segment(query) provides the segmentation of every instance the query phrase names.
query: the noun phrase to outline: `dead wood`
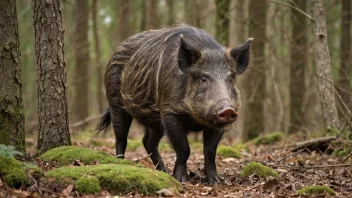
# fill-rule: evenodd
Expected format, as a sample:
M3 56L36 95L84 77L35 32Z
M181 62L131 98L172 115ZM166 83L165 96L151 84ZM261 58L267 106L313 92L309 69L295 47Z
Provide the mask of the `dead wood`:
M318 148L327 148L329 143L334 140L336 140L336 136L326 136L328 137L323 137L310 140L302 142L299 142L295 144L295 147L290 151L294 152L298 151L302 149L315 150ZM324 150L326 149L321 149Z

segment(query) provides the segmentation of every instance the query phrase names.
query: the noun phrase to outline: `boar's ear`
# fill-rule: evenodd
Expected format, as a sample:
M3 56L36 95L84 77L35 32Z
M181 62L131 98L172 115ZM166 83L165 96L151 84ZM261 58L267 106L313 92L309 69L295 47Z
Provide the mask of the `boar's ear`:
M246 69L249 63L250 57L250 49L253 38L249 38L245 43L237 47L230 50L230 49L226 51L226 55L229 60L234 60L236 63L236 70L238 74L239 74L243 73Z
M178 53L178 63L181 71L185 73L187 73L190 67L200 58L201 54L200 52L186 42L183 35L181 33L180 38L180 47Z

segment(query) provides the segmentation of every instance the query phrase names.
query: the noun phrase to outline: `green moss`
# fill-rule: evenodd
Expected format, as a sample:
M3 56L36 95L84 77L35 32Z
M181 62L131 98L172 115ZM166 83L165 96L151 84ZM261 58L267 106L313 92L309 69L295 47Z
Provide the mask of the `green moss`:
M101 164L124 164L141 166L141 165L134 163L134 162L122 159L118 159L101 151L94 150L87 148L71 146L61 146L48 151L41 155L40 158L46 161L56 161L58 165L59 166L63 166L68 165L77 160L85 164L91 164L97 161Z
M127 149L134 151L138 148L141 147L143 147L143 144L141 139L129 139L127 145Z
M304 194L309 195L316 194L320 194L325 192L331 195L335 195L335 192L330 188L326 186L323 186L317 185L315 186L307 186L297 191L298 193L298 194L302 195Z
M6 157L0 156L0 174L4 181L8 186L16 188L27 185L27 183L28 185L30 180L28 174L25 172L28 172L34 176L39 177L43 175L43 172L38 167L34 165L28 164L18 161L13 158Z
M281 141L282 137L283 137L283 133L281 132L274 132L276 133L272 133L264 135L260 137L255 138L253 141L254 144L257 145L264 145L271 144L275 142Z
M96 177L92 176L86 176L78 179L75 185L75 188L79 193L84 194L92 194L97 193L101 191L101 187L99 181Z
M326 133L330 135L339 135L340 133L340 132L337 128L332 126L328 126L327 128L326 126Z
M203 143L199 142L191 142L189 145L192 150L196 150L203 151Z
M342 157L349 155L352 151L352 149L347 148L345 149L335 149L332 153L333 156Z
M138 167L120 164L119 165L111 164L102 164L98 165L92 166L68 167L63 167L52 170L47 172L46 176L50 178L54 178L56 182L71 182L78 179L83 175L91 175L96 177L99 181L100 186L104 189L108 189L112 193L117 194L119 193L126 194L134 190L137 190L145 195L156 195L156 191L166 188L173 188L180 189L180 184L176 180L166 173L146 168L142 168Z
M225 146L220 145L217 150L217 155L219 155L223 157L229 157L240 158L241 156L240 152L237 150L231 147Z
M243 178L245 177L249 177L251 175L255 174L262 178L266 178L270 176L277 178L279 177L278 173L274 170L269 167L265 166L260 163L255 162L251 162L245 166L242 171L240 176Z

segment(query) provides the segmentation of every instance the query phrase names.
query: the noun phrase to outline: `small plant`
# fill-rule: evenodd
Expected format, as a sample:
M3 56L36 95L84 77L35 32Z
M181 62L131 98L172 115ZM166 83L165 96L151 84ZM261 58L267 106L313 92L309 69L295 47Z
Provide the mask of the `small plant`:
M14 146L8 145L6 145L0 144L0 156L4 157L8 157L13 158L17 155L18 155L22 156L23 154L23 153L16 150Z
M326 186L317 185L315 186L308 186L304 187L296 192L301 195L306 194L306 195L319 194L326 192L327 193L330 195L335 195L335 192L330 188Z
M245 166L242 171L240 176L242 177L240 178L248 177L251 175L255 174L262 178L266 178L270 176L277 178L279 177L278 173L276 171L269 167L263 165L263 164L256 162L251 162Z

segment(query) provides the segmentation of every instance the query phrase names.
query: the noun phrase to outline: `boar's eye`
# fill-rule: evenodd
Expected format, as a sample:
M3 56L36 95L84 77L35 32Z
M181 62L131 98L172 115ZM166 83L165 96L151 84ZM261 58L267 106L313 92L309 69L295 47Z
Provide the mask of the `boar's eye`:
M207 81L205 77L202 77L201 81L203 82L201 83L206 83Z

